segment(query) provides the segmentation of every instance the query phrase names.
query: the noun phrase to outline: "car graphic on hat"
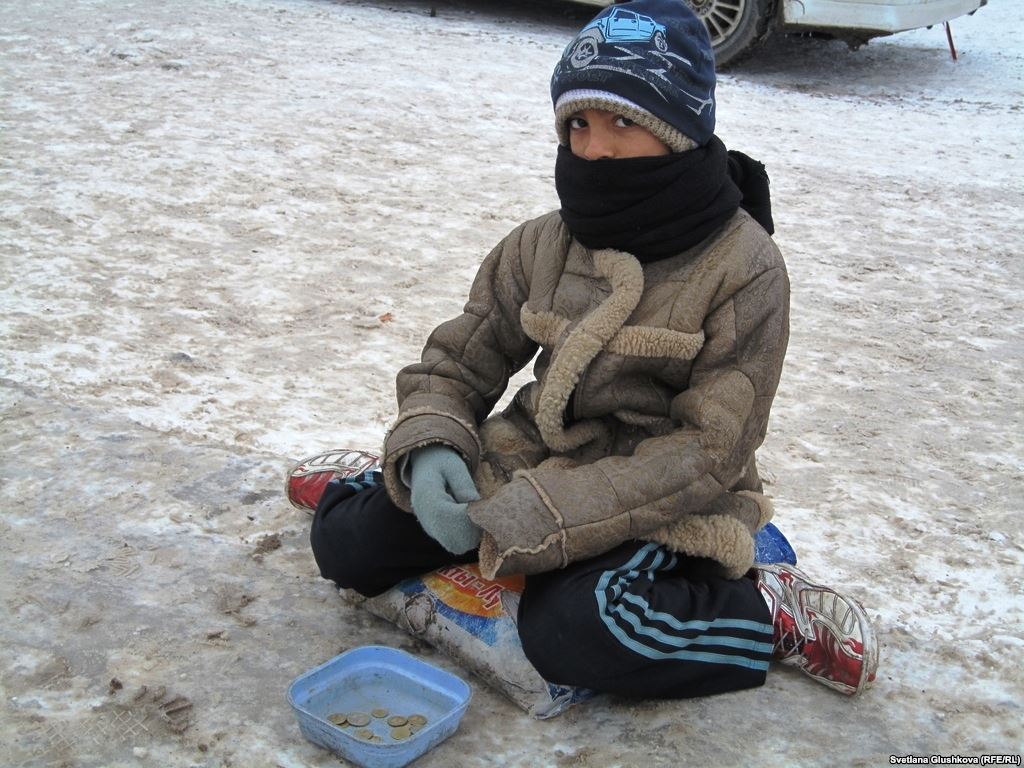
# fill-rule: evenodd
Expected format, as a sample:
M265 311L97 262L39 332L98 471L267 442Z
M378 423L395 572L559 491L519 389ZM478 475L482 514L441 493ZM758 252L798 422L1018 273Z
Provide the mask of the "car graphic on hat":
M666 27L648 16L621 8L613 8L612 12L596 19L582 29L577 38L570 46L569 61L574 68L582 68L596 57L599 43L652 42L661 53L667 51Z

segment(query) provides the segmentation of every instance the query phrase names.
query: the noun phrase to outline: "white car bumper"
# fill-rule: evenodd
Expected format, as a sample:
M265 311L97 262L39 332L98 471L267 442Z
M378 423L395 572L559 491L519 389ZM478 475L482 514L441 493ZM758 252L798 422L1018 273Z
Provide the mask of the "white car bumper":
M938 24L969 13L986 4L987 0L783 0L783 22L787 25L809 26L819 28L838 28L893 33Z

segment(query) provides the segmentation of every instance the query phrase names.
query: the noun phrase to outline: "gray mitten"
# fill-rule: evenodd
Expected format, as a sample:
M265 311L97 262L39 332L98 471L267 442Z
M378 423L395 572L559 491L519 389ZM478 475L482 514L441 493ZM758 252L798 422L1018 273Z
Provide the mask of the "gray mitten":
M468 518L467 504L480 498L467 465L455 450L441 445L431 445L414 451L410 456L411 472L411 500L414 513L424 530L447 550L455 554L462 554L479 546L483 531Z

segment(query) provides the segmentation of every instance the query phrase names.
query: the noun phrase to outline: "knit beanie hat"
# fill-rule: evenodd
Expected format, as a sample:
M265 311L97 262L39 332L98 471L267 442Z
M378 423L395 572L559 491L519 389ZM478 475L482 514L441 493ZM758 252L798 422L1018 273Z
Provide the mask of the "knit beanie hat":
M556 130L561 144L569 146L567 119L580 110L593 108L616 112L646 128L676 153L705 145L715 131L715 76L712 46L705 25L682 0L632 0L606 8L581 30L565 49L552 75L551 93L555 111Z

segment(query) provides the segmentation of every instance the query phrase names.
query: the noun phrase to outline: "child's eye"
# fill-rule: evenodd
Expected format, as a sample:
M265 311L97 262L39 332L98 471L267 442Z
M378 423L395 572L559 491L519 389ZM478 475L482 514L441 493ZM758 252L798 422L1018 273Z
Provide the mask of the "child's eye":
M618 115L615 119L615 123L617 127L623 128L627 128L636 125L634 121L622 115Z
M570 130L580 130L587 127L587 121L581 117L575 116L569 118L568 123Z

